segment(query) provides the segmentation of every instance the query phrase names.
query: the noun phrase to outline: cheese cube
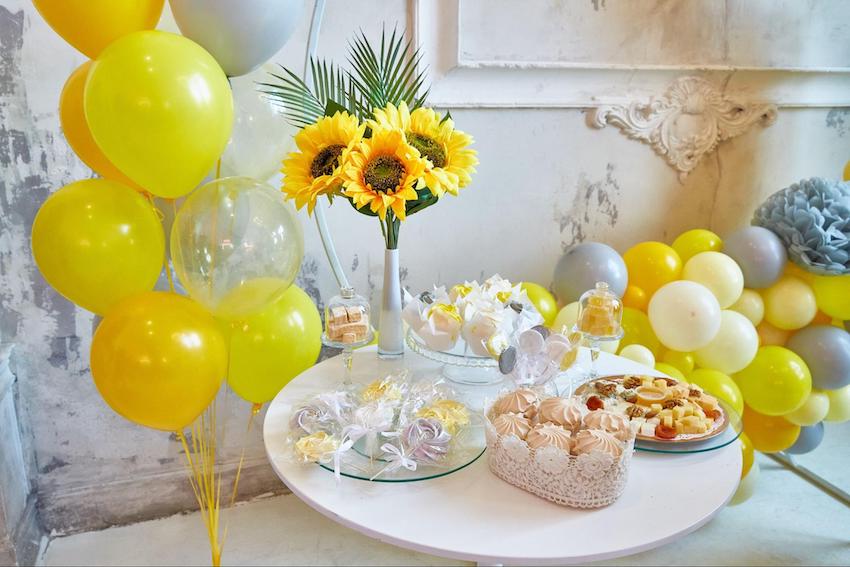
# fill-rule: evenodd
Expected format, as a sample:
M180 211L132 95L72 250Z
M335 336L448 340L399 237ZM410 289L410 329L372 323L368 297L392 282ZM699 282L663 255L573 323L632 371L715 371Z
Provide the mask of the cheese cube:
M677 421L673 424L675 425L677 435L680 435L684 433L684 426L682 422L681 421Z
M662 422L664 426L669 428L673 428L673 420L672 415L669 415L662 418Z
M655 412L660 413L663 409L661 404L659 403L654 403L650 405L650 409Z
M653 383L654 386L661 389L665 389L667 388L667 384L666 380L662 379L655 379Z
M675 406L672 410L672 414L675 420L678 420L685 416L685 407L683 406Z
M647 422L642 424L639 431L640 435L648 437L654 437L655 433L656 424L651 423Z

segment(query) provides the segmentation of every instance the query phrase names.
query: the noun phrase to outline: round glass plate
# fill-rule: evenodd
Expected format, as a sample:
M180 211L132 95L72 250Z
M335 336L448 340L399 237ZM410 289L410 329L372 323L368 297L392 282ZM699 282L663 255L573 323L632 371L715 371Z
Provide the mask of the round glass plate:
M498 369L498 363L494 358L477 356L468 352L467 344L461 339L451 351L436 351L431 349L412 330L408 330L406 337L406 344L410 349L424 357L443 364L442 375L447 379L456 383L468 385L494 385L503 381L504 377Z
M720 434L704 439L678 441L674 443L662 441L652 441L644 439L637 439L635 443L635 449L641 451L670 454L681 453L697 453L711 451L725 447L738 439L743 430L743 419L726 401L717 399L728 420L728 424Z
M372 458L356 450L357 444L350 450L343 453L340 460L340 474L345 477L368 481L394 483L422 481L437 478L451 474L466 467L474 462L484 453L486 446L484 419L480 414L471 414L469 424L456 435L452 442L450 452L441 463L430 465L418 465L415 471L401 467L389 470L390 462L380 458ZM318 464L322 468L334 474L334 463Z

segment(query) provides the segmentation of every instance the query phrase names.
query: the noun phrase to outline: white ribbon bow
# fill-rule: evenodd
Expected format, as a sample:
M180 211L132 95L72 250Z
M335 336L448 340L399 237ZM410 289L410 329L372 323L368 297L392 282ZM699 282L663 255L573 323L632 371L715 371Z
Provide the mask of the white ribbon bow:
M417 468L417 462L413 459L408 457L404 454L403 450L390 443L386 443L380 447L382 451L387 454L387 458L388 464L369 480L373 480L386 472L392 472L401 468L405 468L410 471L415 471Z

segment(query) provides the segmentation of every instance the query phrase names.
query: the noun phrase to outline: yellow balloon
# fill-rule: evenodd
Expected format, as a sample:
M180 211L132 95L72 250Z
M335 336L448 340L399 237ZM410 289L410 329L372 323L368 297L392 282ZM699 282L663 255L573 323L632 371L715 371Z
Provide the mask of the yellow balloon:
M94 141L85 118L83 100L84 88L88 72L91 66L91 61L87 61L75 70L67 80L60 95L59 112L60 124L66 139L68 143L80 159L90 168L105 178L119 181L137 190L142 190L109 161Z
M846 386L835 390L828 390L824 391L829 400L829 409L824 419L825 421L836 422L842 422L850 420L850 386Z
M132 421L151 428L178 432L193 422L213 400L225 376L227 368L227 352L224 339L212 316L190 299L173 293L146 292L129 297L110 310L95 332L91 350L91 370L96 386L106 402L119 414Z
M233 121L233 102L227 78L213 57L197 44L179 35L155 31L142 31L123 37L105 49L93 64L86 81L84 100L86 119L97 144L107 158L133 181L155 195L166 198L177 198L193 190L207 175L221 155L229 139Z
M843 275L841 276L814 276L812 279L812 286L816 299L818 308L831 317L842 320L846 320L850 319L850 275Z
M694 370L695 364L695 359L693 353L689 353L667 350L661 358L662 362L670 365L676 368L685 375L689 374Z
M572 332L578 318L579 302L576 301L566 305L559 311L552 324L551 327L555 332L559 333L568 334Z
M784 346L787 342L791 335L791 331L779 329L775 327L766 321L762 321L757 327L756 329L759 336L760 346Z
M626 290L622 299L624 307L630 307L645 312L648 306L649 298L644 290L634 285L629 285Z
M710 251L718 252L722 250L723 244L722 239L716 234L708 230L702 229L692 229L681 234L673 242L672 247L680 257L681 261L686 263L691 258L700 253Z
M619 351L619 356L626 358L650 368L653 368L655 364L655 358L653 353L645 346L637 344L630 344Z
M726 374L716 370L701 368L693 371L686 380L699 386L708 393L728 403L731 407L739 416L743 413L744 407L744 398L738 386L733 379Z
M164 236L162 226L151 203L134 190L115 181L103 179L91 179L73 183L52 194L37 212L32 229L32 248L35 261L47 282L66 298L86 309L103 315L118 301L130 295L153 288L163 267L164 255Z
M742 433L739 437L742 451L742 468L741 477L742 479L748 474L754 463L755 457L752 442L746 434L747 433Z
M648 317L645 313L632 308L627 307L623 309L622 322L622 326L624 333L619 345L623 347L633 344L640 344L646 347L657 356L661 348L661 344L653 330Z
M796 330L810 324L815 317L818 309L812 287L802 280L792 277L784 277L763 292L763 296L765 307L765 320L777 328L785 330Z
M828 395L823 392L813 390L802 406L795 410L785 415L784 418L790 422L802 426L811 426L823 421L829 412L830 402Z
M752 363L734 376L748 406L759 413L770 416L782 416L799 408L810 395L812 387L811 374L803 359L790 350L779 346L766 346L760 348Z
M536 308L543 318L545 326L549 326L554 322L558 312L557 303L553 295L544 287L531 282L523 282L521 285L522 289L526 291L529 299Z
M103 49L119 38L136 31L152 29L157 26L165 0L33 0L33 4L52 29L74 47L92 59L98 56Z
M672 378L684 381L685 377L683 373L677 368L666 363L656 363L655 368L656 370L665 374Z
M791 423L781 417L764 415L756 412L746 404L743 415L744 433L748 436L754 449L766 453L779 452L787 449L795 443L800 433L800 426Z
M322 322L318 311L310 296L293 284L279 300L259 314L254 315L239 323L234 323L230 335L230 358L227 384L243 399L256 404L268 402L292 379L315 363L321 349Z
M707 287L716 297L720 305L721 309L725 309L733 304L740 298L744 288L744 278L742 270L732 258L722 253L709 251L697 254L685 263L682 272L682 279L694 281Z
M650 241L640 243L629 249L623 256L628 272L629 283L642 289L648 296L652 296L660 287L675 280L679 279L682 269L682 261L674 249L667 245L659 242Z
M740 313L749 319L753 325L757 326L763 321L765 308L763 298L757 291L749 289L744 289L736 302L729 307L729 309Z

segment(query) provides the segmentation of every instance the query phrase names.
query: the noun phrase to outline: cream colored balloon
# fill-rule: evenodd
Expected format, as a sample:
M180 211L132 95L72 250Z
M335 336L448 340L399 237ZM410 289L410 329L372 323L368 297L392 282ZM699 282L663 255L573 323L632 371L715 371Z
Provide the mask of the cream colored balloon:
M661 287L651 298L648 309L648 316L653 330L661 343L669 349L684 352L691 352L706 346L713 340L720 328L721 312L717 298L704 286L693 281L681 280L669 283Z
M813 320L817 313L817 305L814 292L809 284L800 279L793 277L784 277L763 292L765 306L765 319L775 327L785 330L795 330L806 326Z
M695 255L683 266L682 279L694 281L707 287L716 297L722 309L729 307L739 299L744 287L744 278L742 270L732 258L719 252L707 251Z
M741 295L737 301L728 308L740 313L749 319L754 326L758 326L762 321L764 317L765 309L763 298L757 291L749 289L744 289Z
M850 386L846 386L835 390L829 390L823 391L829 399L829 409L824 419L825 421L838 422L842 422L850 420Z
M742 479L738 487L729 504L731 507L742 503L749 499L754 494L760 474L760 468L759 463L755 461L747 475Z
M598 344L600 351L612 354L616 354L619 348L620 341L618 340L616 341L603 341Z
M829 412L830 406L830 400L826 393L819 391L813 390L802 406L796 410L784 416L786 420L794 424L802 426L811 426L823 421Z
M729 375L736 373L748 366L757 353L759 345L759 337L756 329L748 318L738 312L730 310L723 310L721 314L720 328L716 336L704 347L695 351L694 356L699 367L713 369Z
M569 334L578 320L579 302L576 301L568 304L561 309L557 315L551 327L553 331L560 333Z
M655 358L653 353L645 346L637 344L631 344L624 347L619 354L620 356L646 366L653 369L655 365Z

